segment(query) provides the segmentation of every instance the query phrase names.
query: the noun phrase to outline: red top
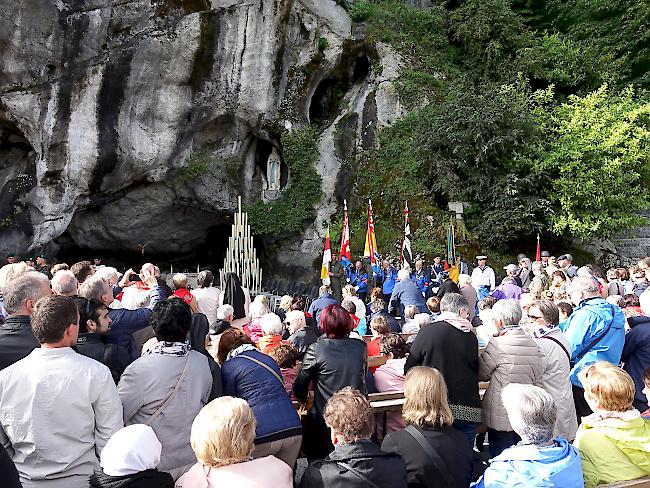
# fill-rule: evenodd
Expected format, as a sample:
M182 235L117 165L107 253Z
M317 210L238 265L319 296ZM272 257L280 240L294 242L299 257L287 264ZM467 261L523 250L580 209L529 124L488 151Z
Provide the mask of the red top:
M190 291L186 288L182 288L174 291L173 294L175 296L181 298L189 305L191 302L193 298L193 296Z

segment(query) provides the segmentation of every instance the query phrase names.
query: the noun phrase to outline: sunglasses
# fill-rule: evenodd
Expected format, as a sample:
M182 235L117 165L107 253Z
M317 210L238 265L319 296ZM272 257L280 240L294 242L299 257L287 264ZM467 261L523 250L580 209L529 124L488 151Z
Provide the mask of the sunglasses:
M544 318L540 316L528 315L528 318L532 320L538 320Z

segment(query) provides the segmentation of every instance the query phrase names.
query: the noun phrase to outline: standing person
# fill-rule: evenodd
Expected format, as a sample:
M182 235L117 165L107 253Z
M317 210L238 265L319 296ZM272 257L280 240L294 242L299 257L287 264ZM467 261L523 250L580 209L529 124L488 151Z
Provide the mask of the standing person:
M510 383L537 385L541 382L544 369L542 352L535 341L518 325L522 317L522 311L516 300L500 300L492 308L494 320L499 335L491 339L479 358L479 381L490 381L482 402L484 421L488 429L490 456L496 458L503 450L516 444L521 439L513 430L504 407L501 395L503 388Z
M121 404L111 373L105 365L77 353L72 348L77 342L79 316L73 300L66 297L48 296L41 299L34 308L31 323L34 335L42 347L33 350L29 355L0 372L0 410L5 413L0 418L0 442L6 447L20 474L20 480L24 488L87 488L98 457L111 436L123 426Z
M355 268L350 272L348 277L350 285L352 285L360 298L365 302L368 292L369 288L368 279L368 273L364 269L363 264L359 259L355 263Z
M327 306L340 303L332 296L331 288L327 285L322 285L319 289L319 297L311 303L308 312L310 314L315 318L317 327L320 328L321 313Z
M37 256L35 266L35 270L44 274L49 278L50 276L50 267L48 264L48 260L46 256L41 254L41 255Z
M391 296L388 309L388 313L396 316L398 313L404 322L404 311L407 305L415 305L420 313L426 313L427 309L425 300L420 291L410 278L410 274L408 270L403 269L398 272L398 282L395 287Z
M356 317L360 320L365 320L366 316L366 309L365 304L357 295L357 293L354 288L350 285L346 285L342 290L343 301L348 300L352 301L355 305L355 313Z
M309 347L312 344L318 340L318 332L316 328L307 325L304 312L295 310L289 312L286 314L285 323L290 336L286 340L295 347L299 354L299 359L301 362Z
M542 251L541 252L540 256L543 267L547 267L550 263L550 255L549 251L544 251L546 250Z
M447 398L447 388L440 372L433 368L419 366L411 369L407 375L404 384L404 394L405 398L402 415L408 428L390 433L384 438L381 446L382 450L400 455L406 461L408 488L436 488L440 486L464 488L469 486L472 479L473 463L473 454L461 433L452 427L454 419Z
M422 293L425 297L429 286L430 277L428 273L423 266L423 260L419 259L415 261L415 269L412 274L411 278L419 289Z
M562 255L557 259L557 263L566 273L568 277L572 279L576 277L577 273L578 267L572 264L573 259L572 255L567 253Z
M234 311L234 319L231 325L237 328L242 329L244 325L248 322L249 309L251 302L249 290L242 286L239 276L235 273L230 272L225 274L225 281L224 288L219 295L219 306L227 304L232 306Z
M488 296L495 287L496 285L496 279L494 271L490 266L487 266L487 256L483 255L476 256L478 266L472 271L471 280L473 285L477 291L479 301Z
M541 300L543 292L549 288L549 277L541 263L537 261L533 263L532 268L533 279L529 287L529 292L533 300Z
M523 289L515 283L515 278L511 276L507 276L503 278L501 283L490 295L498 300L511 299L518 301L523 293Z
M339 305L330 305L323 310L321 324L324 335L311 345L305 355L293 389L295 396L306 403L310 384L315 384L315 390L313 406L308 413L307 422L305 426L305 444L302 448L309 459L321 459L335 449L330 440L330 433L323 416L327 400L336 392L347 385L366 394L367 360L368 356L366 342L348 337L354 326L350 314Z
M191 311L186 302L177 298L157 303L151 316L151 325L159 342L146 353L127 367L120 380L118 387L126 425L143 423L152 427L163 447L159 469L171 473L175 480L196 461L189 443L191 422L194 417L208 401L212 388L213 380L207 358L199 352L191 350L187 337L190 330L192 320Z
M5 308L9 315L0 326L0 371L29 355L34 349L39 347L39 343L33 332L31 325L31 317L36 303L42 298L51 294L49 282L43 274L36 272L27 272L15 278L4 287L4 296Z
M283 461L293 469L300 450L302 438L302 427L298 416L286 391L280 368L272 358L256 349L248 337L236 329L225 331L220 338L218 358L221 365L225 394L244 399L252 409L256 419L255 449L252 457L261 458L272 455Z
M455 419L453 426L463 433L471 446L474 445L476 430L482 419L478 383L478 341L467 318L469 317L468 304L463 295L450 293L442 298L440 305L442 311L436 322L422 328L415 338L405 365L405 372L416 366L428 366L438 369L443 376L448 388L450 406Z
M609 296L613 295L617 295L621 296L625 295L625 287L620 278L619 272L616 268L612 268L607 271L607 279L608 283L607 294Z
M524 256L519 262L518 276L521 281L521 286L524 290L528 290L533 278L532 271L532 263L530 259Z
M540 384L553 398L557 407L557 420L554 431L554 435L559 435L570 441L574 439L578 426L570 378L570 345L567 338L558 327L559 319L559 308L553 302L547 300L534 302L527 311L531 326L531 331L543 354L544 364L544 370Z
M125 369L132 361L131 355L123 346L106 342L112 322L108 314L108 310L104 303L94 300L89 300L85 298L77 297L74 300L79 313L79 333L75 348L80 354L89 357L106 365L110 370L116 385Z
M585 399L593 413L583 418L574 443L580 453L585 484L586 488L591 488L600 484L613 483L641 478L650 475L650 425L633 406L635 387L632 378L620 368L605 361L599 361L583 368L578 375L584 388Z
M381 284L384 301L385 300L388 302L392 293L394 288L397 281L397 271L390 263L388 259L384 259L382 262L382 268L379 275L379 280Z
M213 327L217 320L217 310L219 306L219 298L220 292L219 288L213 286L214 276L210 270L204 270L197 274L197 282L198 288L191 291L192 295L196 298L198 312L203 314L207 317L209 325Z
M379 447L370 440L374 429L374 416L371 405L363 393L348 387L334 394L327 402L324 413L326 423L331 430L335 449L324 459L308 466L301 481L301 488L335 488L339 487L354 488L407 488L406 469L405 463L399 455L382 451Z
M477 312L477 308L478 296L476 291L472 285L471 276L467 274L461 274L459 276L459 280L458 287L459 285L460 294L468 301L469 307L469 318L470 322L472 322Z
M647 399L643 393L643 389L645 388L643 371L650 365L650 292L646 292L641 295L639 301L643 316L629 318L630 331L626 335L621 360L624 364L623 369L633 378L636 389L634 403L634 407L641 412L648 410L648 406Z
M431 269L430 278L430 287L435 288L434 293L437 292L437 288L442 284L442 273L444 270L444 266L442 263L442 258L439 254L435 254L433 263L430 268Z
M625 319L622 311L617 307L608 303L600 296L598 288L594 281L588 278L577 278L568 286L568 294L575 307L572 314L567 320L564 332L569 341L572 361L574 365L571 372L571 381L573 385L573 392L578 420L593 413L584 398L584 391L578 375L581 369L597 361L605 361L619 365L625 339Z
M446 270L441 273L442 284L439 286L436 296L441 299L445 294L450 293L460 293L460 290L458 286L451 278L448 271Z

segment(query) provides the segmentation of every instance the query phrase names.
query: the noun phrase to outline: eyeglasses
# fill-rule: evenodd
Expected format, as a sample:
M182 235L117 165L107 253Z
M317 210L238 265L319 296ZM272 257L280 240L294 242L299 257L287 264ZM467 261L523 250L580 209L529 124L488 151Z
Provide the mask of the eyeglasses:
M528 315L528 318L532 320L538 320L544 318L540 316Z

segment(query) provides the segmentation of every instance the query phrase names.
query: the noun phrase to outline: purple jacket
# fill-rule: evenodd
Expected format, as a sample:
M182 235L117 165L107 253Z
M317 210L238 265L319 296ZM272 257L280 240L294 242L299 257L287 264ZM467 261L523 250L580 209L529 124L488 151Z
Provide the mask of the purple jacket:
M512 299L519 300L523 292L522 288L513 283L509 283L505 282L498 286L490 295L498 300L507 299Z

